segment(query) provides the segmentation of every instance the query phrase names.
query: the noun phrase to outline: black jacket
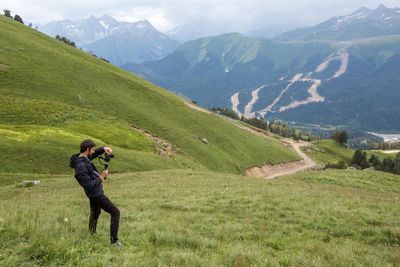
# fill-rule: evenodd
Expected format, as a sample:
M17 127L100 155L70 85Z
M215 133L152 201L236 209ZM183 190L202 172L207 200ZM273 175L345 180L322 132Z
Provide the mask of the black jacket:
M103 192L102 181L98 172L95 166L91 161L99 156L105 152L103 147L99 147L101 148L96 149L94 153L89 160L88 158L84 157L78 157L80 153L72 155L70 162L70 167L75 169L75 177L79 183L84 189L87 197L95 197L100 196Z

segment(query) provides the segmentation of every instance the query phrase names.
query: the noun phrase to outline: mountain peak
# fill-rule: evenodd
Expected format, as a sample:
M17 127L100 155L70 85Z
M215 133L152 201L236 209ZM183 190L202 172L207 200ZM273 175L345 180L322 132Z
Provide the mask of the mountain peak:
M362 7L360 8L353 13L353 14L360 13L364 13L372 11L371 10L365 7Z
M144 19L139 21L138 21L134 23L135 30L136 29L142 30L155 29L154 27L148 20Z
M400 8L388 8L384 5L380 5L375 9L369 9L365 7L361 7L356 11L348 15L334 17L313 27L296 30L285 33L275 39L282 40L346 40L364 38L368 38L378 36L400 34L399 22L400 16Z
M112 17L106 14L105 14L101 16L100 19L105 21L109 21L116 22L116 20Z
M141 20L136 22L137 25L150 26L152 27L153 25L146 19Z
M387 10L388 9L385 5L381 4L380 4L377 9L378 10Z
M97 18L93 15L89 16L86 20L91 21L97 21Z
M112 17L106 14L103 14L101 17L101 19L114 19Z

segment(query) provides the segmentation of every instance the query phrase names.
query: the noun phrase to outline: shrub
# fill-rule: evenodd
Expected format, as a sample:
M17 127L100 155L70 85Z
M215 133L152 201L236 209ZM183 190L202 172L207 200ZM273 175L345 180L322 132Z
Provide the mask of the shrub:
M331 168L334 169L346 169L348 167L346 163L342 160L339 161L339 162L335 164L331 163L329 163L325 165L325 169Z

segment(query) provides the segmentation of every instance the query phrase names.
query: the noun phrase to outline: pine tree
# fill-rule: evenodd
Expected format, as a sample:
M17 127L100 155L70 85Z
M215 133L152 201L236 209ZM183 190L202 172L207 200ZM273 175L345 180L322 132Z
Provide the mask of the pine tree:
M344 130L340 132L339 135L339 143L342 145L346 144L348 139L348 135L346 130Z
M359 166L362 168L360 169L365 169L370 167L370 166L367 160L367 154L365 151L362 153L361 162Z
M23 24L24 24L22 19L19 15L15 15L14 18L14 20Z
M4 9L3 12L4 12L4 16L9 17L7 18L12 18L11 13L11 11L7 9Z
M388 172L393 172L394 166L394 161L390 158L388 157L383 160L382 167L383 171Z
M352 165L361 166L362 158L363 157L362 152L361 150L356 150L354 153L352 160Z
M382 164L379 158L380 157L378 157L373 154L372 153L370 160L369 158L369 162L376 170L380 170L382 168Z

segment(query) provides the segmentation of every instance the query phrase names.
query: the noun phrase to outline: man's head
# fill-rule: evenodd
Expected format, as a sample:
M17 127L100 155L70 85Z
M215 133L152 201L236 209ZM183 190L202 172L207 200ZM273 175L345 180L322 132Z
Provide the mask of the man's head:
M80 146L80 153L86 153L87 151L87 157L90 157L94 153L94 149L96 145L92 140L88 139L87 139L83 141L82 142Z

